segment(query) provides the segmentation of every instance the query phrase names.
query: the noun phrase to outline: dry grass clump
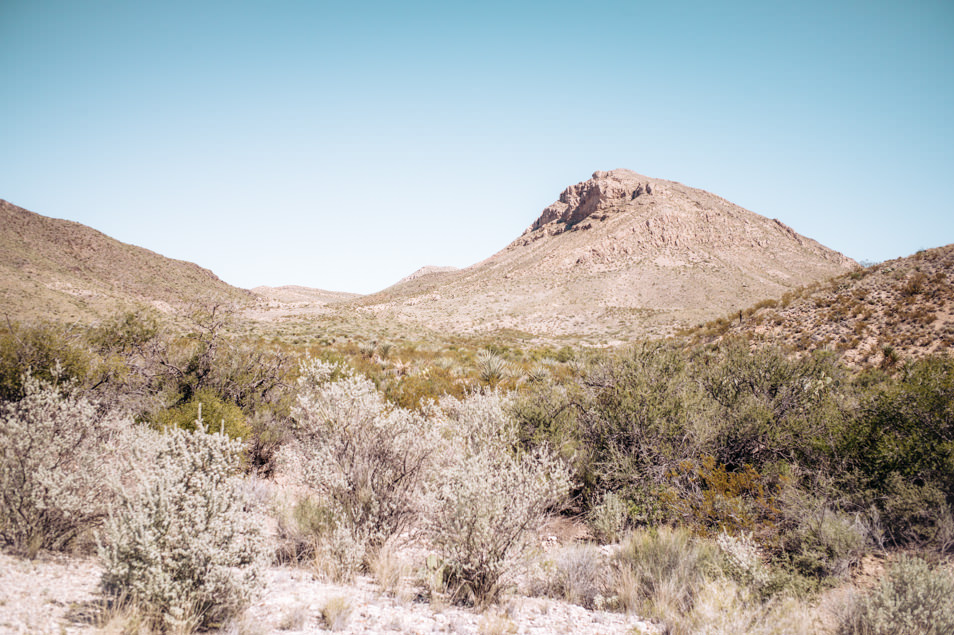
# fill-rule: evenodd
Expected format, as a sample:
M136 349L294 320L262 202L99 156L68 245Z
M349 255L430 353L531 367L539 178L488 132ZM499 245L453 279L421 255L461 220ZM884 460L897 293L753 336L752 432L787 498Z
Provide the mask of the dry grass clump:
M411 567L400 556L391 545L385 545L385 547L378 551L370 566L370 571L374 579L386 594L401 597L405 589L405 580L411 573Z
M308 606L304 604L297 604L289 609L288 609L281 619L278 625L278 630L302 630L308 622L309 616Z
M536 595L544 595L559 599L591 609L600 609L613 608L613 578L609 558L603 549L593 544L585 543L567 545L548 558L537 564L536 570L531 583L530 592Z
M697 540L685 529L661 527L634 532L624 541L615 559L616 579L615 588L620 607L624 610L661 619L690 612L698 595L708 579L720 571L718 550L709 542Z
M329 630L336 631L344 630L349 623L353 612L353 607L350 601L344 597L337 596L329 599L324 605L321 610L321 616L325 625Z
M763 591L770 575L757 546L746 536L721 535L716 542L694 537L684 529L661 527L636 531L624 541L613 562L616 599L621 609L653 617L664 623L667 633L693 635L700 633L725 634L779 635L817 632L815 611L805 604L782 594L766 600Z

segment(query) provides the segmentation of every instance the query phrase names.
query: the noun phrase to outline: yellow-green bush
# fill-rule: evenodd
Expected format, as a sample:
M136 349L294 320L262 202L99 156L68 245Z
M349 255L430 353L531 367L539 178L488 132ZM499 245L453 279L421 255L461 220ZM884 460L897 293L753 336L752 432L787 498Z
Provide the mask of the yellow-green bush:
M239 407L222 399L213 391L209 389L202 389L195 393L192 399L183 404L159 412L156 416L156 422L162 428L173 427L191 431L196 429L195 423L200 417L207 424L209 429L215 432L223 432L231 438L248 438L250 431L245 415Z

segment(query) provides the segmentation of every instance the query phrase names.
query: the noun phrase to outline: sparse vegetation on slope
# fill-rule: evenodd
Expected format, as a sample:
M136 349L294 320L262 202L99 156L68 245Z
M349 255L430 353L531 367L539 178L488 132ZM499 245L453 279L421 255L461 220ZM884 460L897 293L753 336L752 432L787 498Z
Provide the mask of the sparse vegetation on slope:
M224 283L211 272L192 263L169 259L143 248L122 243L95 230L78 223L40 216L0 199L0 297L0 313L19 319L55 319L65 321L90 321L119 311L148 309L165 313L195 298L221 302L247 302L252 298L250 293Z
M917 252L911 256L877 264L784 294L779 300L764 300L737 314L715 320L685 333L697 340L709 341L728 335L741 334L757 342L769 342L801 351L821 349L834 351L852 366L879 366L886 369L897 368L903 360L916 359L935 352L946 353L954 349L954 245Z

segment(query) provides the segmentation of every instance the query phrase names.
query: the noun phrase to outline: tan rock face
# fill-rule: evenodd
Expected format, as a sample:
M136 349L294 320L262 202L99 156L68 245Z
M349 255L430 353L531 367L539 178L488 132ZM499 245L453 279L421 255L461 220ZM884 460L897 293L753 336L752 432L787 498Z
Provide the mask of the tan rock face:
M649 179L624 168L611 171L595 171L591 179L566 188L561 194L558 201L545 208L542 214L527 231L533 231L551 223L561 223L570 228L601 209L635 199L645 194L652 194L653 186Z

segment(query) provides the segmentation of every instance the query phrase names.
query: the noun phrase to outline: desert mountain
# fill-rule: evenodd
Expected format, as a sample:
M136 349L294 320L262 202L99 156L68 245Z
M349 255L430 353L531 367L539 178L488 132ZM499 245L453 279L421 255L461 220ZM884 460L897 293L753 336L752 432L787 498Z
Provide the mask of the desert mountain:
M871 266L784 294L779 301L763 301L744 311L742 317L732 316L711 322L693 331L696 338L706 340L741 334L757 340L774 342L803 350L828 349L838 352L848 364L890 366L900 361L914 359L930 353L951 352L954 348L954 244Z
M779 297L788 290L856 269L854 261L801 235L780 222L757 215L712 194L674 182L644 176L620 169L594 173L593 178L567 188L518 239L490 258L465 269L411 277L383 291L357 300L356 307L384 317L453 332L490 332L510 329L547 337L587 337L592 343L613 343L641 335L660 335L749 306L760 299Z
M244 302L252 297L247 291L228 285L210 271L192 263L167 258L143 248L123 243L79 223L41 216L0 199L0 312L17 319L88 320L121 310L146 306L165 311L197 297L207 301Z

